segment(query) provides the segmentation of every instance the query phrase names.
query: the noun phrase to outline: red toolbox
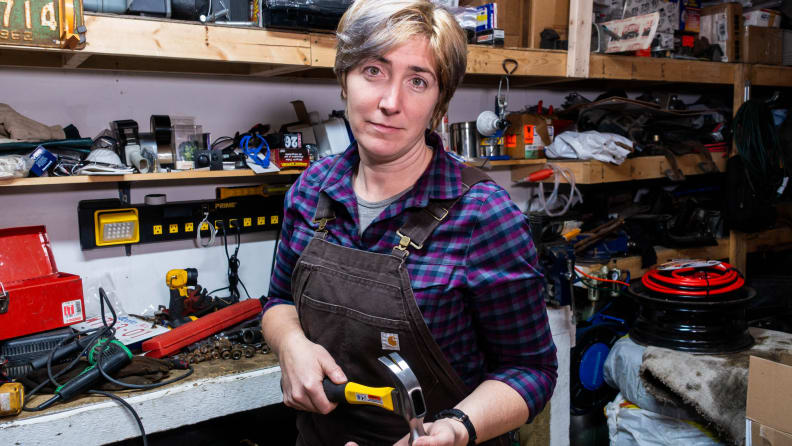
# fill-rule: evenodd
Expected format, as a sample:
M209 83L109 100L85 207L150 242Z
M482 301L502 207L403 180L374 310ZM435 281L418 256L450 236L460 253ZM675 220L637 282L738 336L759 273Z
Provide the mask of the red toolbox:
M0 340L8 339L67 326L85 320L82 284L80 276L58 272L44 225L0 229Z

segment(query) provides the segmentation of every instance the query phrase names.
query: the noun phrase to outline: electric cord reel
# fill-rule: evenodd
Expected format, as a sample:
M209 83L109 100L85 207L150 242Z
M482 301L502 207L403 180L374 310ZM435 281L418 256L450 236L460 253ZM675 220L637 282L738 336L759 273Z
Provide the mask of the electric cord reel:
M716 354L738 352L751 347L754 341L748 331L746 313L747 306L756 294L752 288L745 286L745 281L741 273L727 263L715 260L680 260L664 264L647 272L640 281L633 282L627 291L627 295L634 299L639 306L638 316L630 332L630 337L639 344L657 346L686 352Z

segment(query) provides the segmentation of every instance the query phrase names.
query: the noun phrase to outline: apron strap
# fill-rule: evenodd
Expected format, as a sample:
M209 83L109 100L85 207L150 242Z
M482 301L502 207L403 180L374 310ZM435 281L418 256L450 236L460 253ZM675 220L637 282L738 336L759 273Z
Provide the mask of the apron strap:
M407 210L407 221L396 233L400 237L399 244L393 248L392 254L404 259L409 253L408 248L422 249L424 243L447 216L449 211L475 184L485 181L492 181L488 175L479 169L465 166L462 170L462 181L464 188L463 194L453 199L437 200L431 200L425 208Z
M314 237L324 239L327 233L325 227L328 221L335 219L336 215L332 207L332 201L325 192L320 192L316 208L312 222L320 224L315 232Z

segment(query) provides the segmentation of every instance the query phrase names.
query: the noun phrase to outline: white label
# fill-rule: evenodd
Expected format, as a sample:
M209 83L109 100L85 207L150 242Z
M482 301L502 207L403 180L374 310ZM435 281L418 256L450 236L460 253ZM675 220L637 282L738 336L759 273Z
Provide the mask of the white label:
M375 404L382 406L383 402L381 398L377 396L365 394L361 394L359 393L357 394L356 395L356 400L360 402Z
M8 393L0 393L0 412L7 412L11 411L10 398L10 394Z
M396 350L396 351L400 350L399 339L398 334L394 333L389 333L381 332L381 345L383 350Z
M83 313L82 304L80 300L74 300L72 301L62 302L62 308L63 324L70 324L83 321L84 318Z
M657 270L666 271L688 268L705 268L719 265L722 263L717 260L686 259L685 259L680 259L667 262L658 266Z

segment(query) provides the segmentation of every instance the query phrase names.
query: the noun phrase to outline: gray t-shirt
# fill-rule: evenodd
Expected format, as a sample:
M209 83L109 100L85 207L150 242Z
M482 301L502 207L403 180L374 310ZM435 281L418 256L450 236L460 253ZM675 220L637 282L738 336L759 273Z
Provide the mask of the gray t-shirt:
M392 197L380 201L374 202L366 201L356 194L357 205L360 223L359 230L360 236L376 217L377 217L391 204L411 190L409 187L408 189Z

